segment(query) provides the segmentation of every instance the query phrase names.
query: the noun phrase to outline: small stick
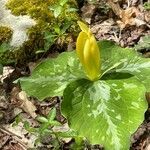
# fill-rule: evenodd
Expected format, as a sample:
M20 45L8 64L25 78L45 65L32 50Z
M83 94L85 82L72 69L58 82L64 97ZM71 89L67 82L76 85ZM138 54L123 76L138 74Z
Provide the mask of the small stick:
M18 135L17 135L14 133L8 130L1 126L0 129L1 131L13 137L24 150L27 150L29 147L23 143L20 139L22 139L22 137Z

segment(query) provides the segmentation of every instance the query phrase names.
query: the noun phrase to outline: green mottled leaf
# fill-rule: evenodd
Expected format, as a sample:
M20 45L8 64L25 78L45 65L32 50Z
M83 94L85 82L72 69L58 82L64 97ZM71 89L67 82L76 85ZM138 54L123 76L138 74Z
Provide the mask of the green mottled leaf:
M69 52L67 53L62 53L58 58L54 59L51 58L51 59L46 60L37 66L30 77L21 78L20 81L22 88L22 90L26 91L28 95L37 97L40 100L42 100L47 97L54 96L62 96L63 94L64 89L65 89L67 84L71 81L76 80L76 79L85 77L80 65L79 64L78 59L76 59L76 54L73 52Z
M83 79L75 81L68 85L64 92L64 98L62 104L62 110L63 114L67 117L70 127L78 132L79 135L85 137L93 144L103 144L106 150L125 150L129 149L130 141L130 135L137 129L139 125L144 119L144 113L147 107L145 99L145 94L144 94L146 90L142 83L138 81L135 77L130 77L125 79L117 80L100 80L95 82L91 82Z
M145 99L145 92L150 90L150 59L143 58L133 50L122 48L109 41L100 41L99 45L101 53L102 73L100 80L92 82L88 80L78 59L75 53L76 51L63 53L56 58L46 60L37 66L30 77L20 79L22 90L26 91L28 95L37 97L38 99L42 100L47 97L54 96L60 96L65 95L62 104L62 111L67 118L71 128L79 133L79 135L85 137L93 144L103 144L106 150L125 150L129 149L129 140L131 135L138 127L144 118L144 113L147 107Z
M55 59L51 59L51 58L45 61L38 65L36 69L33 71L31 76L27 78L21 78L20 80L22 89L27 92L28 95L37 97L38 99L42 100L47 97L57 96L61 96L63 95L63 91L66 87L69 82L78 79L82 78L86 78L86 76L83 71L78 59L75 53L75 51L71 52L66 52L62 54L57 58ZM106 78L110 78L112 77L112 73L118 72L127 73L134 75L136 75L139 80L146 86L148 92L150 89L150 78L149 73L150 63L150 59L141 58L136 52L130 49L125 49L120 47L109 41L102 41L98 43L100 48L101 53L102 65L102 79L108 77Z
M150 59L148 59L137 57L135 55L135 57L130 60L131 61L126 62L121 66L116 69L116 72L126 72L134 75L144 84L147 89L147 91L150 91L150 75L149 77L150 69Z
M99 43L100 48L101 52L102 62L102 66L103 74L108 73L116 72L129 73L136 76L145 86L147 89L147 91L150 91L150 75L149 77L150 69L150 58L141 58L143 57L132 49L126 48L122 48L116 45L112 42L108 41L104 41Z
M128 61L135 56L139 55L132 50L133 49L122 48L117 45L113 42L109 41L101 41L103 42L98 42L98 43L100 50L101 55L102 65L103 74L107 73L108 71L112 70L121 65L125 62Z

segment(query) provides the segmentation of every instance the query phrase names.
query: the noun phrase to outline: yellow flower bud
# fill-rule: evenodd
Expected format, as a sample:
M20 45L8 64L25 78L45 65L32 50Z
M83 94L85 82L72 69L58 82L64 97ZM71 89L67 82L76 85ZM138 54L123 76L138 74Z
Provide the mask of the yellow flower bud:
M99 48L97 44L96 40L94 36L88 27L83 23L79 21L78 22L78 23L82 31L79 34L78 39L77 37L76 47L76 51L80 61L86 73L88 78L93 81L99 79L101 71L100 60L100 53Z

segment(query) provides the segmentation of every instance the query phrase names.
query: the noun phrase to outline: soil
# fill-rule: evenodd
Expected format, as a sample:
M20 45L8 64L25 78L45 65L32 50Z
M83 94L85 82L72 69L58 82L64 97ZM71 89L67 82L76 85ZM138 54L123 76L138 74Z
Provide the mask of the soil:
M67 121L61 114L60 110L60 106L61 98L59 97L48 98L44 101L40 102L36 99L32 97L30 99L35 110L35 114L25 111L22 107L22 102L18 98L18 94L21 90L19 85L12 82L20 77L24 76L28 76L34 67L37 62L30 62L24 66L17 65L4 67L5 69L3 75L1 76L0 93L0 150L25 150L30 148L34 146L35 136L33 136L24 129L23 124L19 123L16 128L13 128L12 125L18 115L21 115L24 119L29 121L33 127L39 126L33 116L36 115L47 115L50 110L55 107L57 111L56 120L65 125ZM108 40L112 40L116 42L123 47L133 47L138 44L142 37L146 35L150 35L150 11L144 9L142 3L147 1L130 0L132 1L120 1L116 0L113 6L110 0L108 0L107 4L105 0L98 0L94 3L90 3L83 0L79 2L79 12L84 20L89 24L93 32L98 40L106 39ZM130 150L150 150L150 106L145 113L145 119L134 134L131 137L131 145ZM55 148L52 142L54 139L50 136L42 139L42 143L36 147L36 149L43 150L50 150ZM70 150L70 146L74 143L74 139L63 140L59 142L59 149ZM90 145L85 142L83 149L92 150L100 150L105 149L100 145ZM150 49L142 49L140 52L146 57L149 57ZM146 95L148 103L150 104L150 94L147 93ZM128 10L128 8L132 8L130 15L128 11L124 12L123 10ZM118 12L124 13L123 17ZM50 56L52 54L46 54ZM138 18L138 23L136 22ZM119 8L117 4L119 4ZM63 128L67 128L66 126Z

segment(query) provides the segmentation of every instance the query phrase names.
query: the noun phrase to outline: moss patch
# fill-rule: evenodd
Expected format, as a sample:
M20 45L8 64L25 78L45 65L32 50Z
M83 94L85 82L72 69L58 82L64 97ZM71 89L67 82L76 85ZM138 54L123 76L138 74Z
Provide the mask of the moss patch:
M30 40L24 43L24 44L20 49L22 52L22 58L20 53L20 51L18 57L16 54L12 55L15 56L16 61L21 60L23 61L27 60L28 56L31 58L35 58L36 54L36 51L45 49L45 45L48 47L47 45L49 44L49 48L46 50L50 50L51 46L54 45L58 45L58 47L60 47L68 44L72 38L76 37L78 32L77 20L79 20L79 17L77 12L70 12L66 11L61 13L56 19L54 16L53 11L49 9L49 7L55 5L59 4L59 0L8 0L7 5L6 3L7 8L11 10L12 14L17 15L15 16L22 15L28 15L32 17L37 23L34 27L30 28L28 31L29 38ZM77 4L76 4L75 0L70 0L64 5L63 10L68 10L70 7L77 8ZM50 41L46 39L45 38L45 33L47 33L52 37L56 37ZM66 24L69 24L65 32L61 31L64 30L64 26L66 26ZM61 32L60 33L56 32L58 27ZM16 53L19 50L15 51L13 52Z
M64 24L64 21L70 21L72 22L72 26L70 27L70 31L76 23L76 22L79 18L78 14L75 12L65 12L65 15L63 11L62 14L57 18L54 17L53 12L48 8L53 5L59 3L59 0L21 0L8 0L7 7L7 8L11 10L14 15L28 15L30 16L37 21L37 23L36 27L33 27L33 30L30 30L30 33L38 31L39 33L39 31L43 32L45 30L52 29L55 27L52 25L57 24ZM66 10L70 7L78 8L74 0L70 0L64 7Z
M10 39L12 35L12 30L8 27L6 27L0 26L0 44L3 42L8 42Z

